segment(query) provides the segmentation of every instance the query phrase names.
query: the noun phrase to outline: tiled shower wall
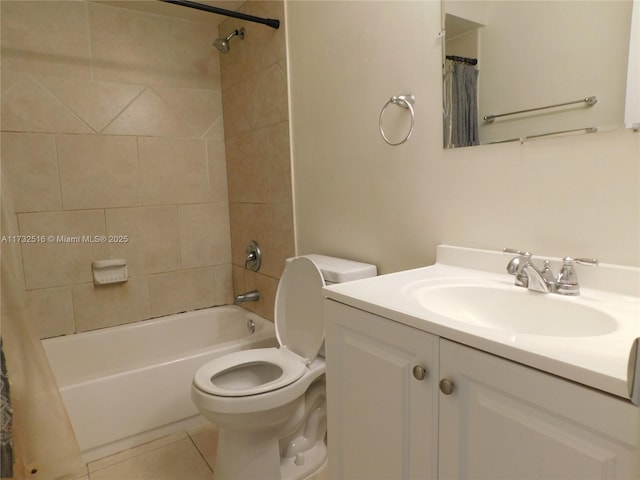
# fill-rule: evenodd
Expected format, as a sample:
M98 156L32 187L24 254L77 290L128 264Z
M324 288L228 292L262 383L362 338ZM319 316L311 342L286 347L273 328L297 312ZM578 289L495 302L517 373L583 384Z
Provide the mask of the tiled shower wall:
M21 243L27 298L42 337L79 332L232 301L231 239L218 52L210 46L216 34L215 18L201 23L136 12L104 4L82 1L1 1L2 41L2 173L10 186L21 235L44 235L44 243ZM112 258L127 258L130 278L126 284L96 287L92 283L91 261ZM66 243L62 237L107 236L107 241Z
M295 255L291 178L285 32L283 26L277 30L261 25L228 18L219 26L219 35L226 35L238 28L245 27L245 39L232 38L230 53L221 56L222 90L231 230L234 290L239 293L257 289L261 292L261 301L244 303L245 307L268 319L273 319L274 300L278 282L284 267L285 258ZM250 1L242 5L239 11L260 17L284 20L284 2ZM264 255L262 268L257 274L244 269L245 247L251 239L258 241Z

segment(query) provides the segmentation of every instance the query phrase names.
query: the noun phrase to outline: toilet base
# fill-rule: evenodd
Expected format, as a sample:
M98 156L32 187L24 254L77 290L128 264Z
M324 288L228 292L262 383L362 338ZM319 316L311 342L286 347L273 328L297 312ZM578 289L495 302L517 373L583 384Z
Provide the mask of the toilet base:
M300 454L295 458L281 458L281 480L304 480L322 468L326 464L327 458L327 446L324 441L320 441L312 448Z
M318 441L313 447L290 458L281 458L276 430L266 431L237 431L221 429L219 433L216 463L214 471L214 480L302 480L308 477L321 468L327 460L327 447L324 440Z
M317 471L325 464L327 456L326 435L326 410L325 383L322 379L311 386L294 409L289 419L278 425L257 430L252 430L229 428L221 428L219 432L216 466L214 470L214 480L303 480Z
M268 480L279 479L281 475L279 461L280 457L277 436L277 429L270 429L259 431L241 431L222 428L219 432L218 444L214 474L214 480L245 480L249 479L262 480Z

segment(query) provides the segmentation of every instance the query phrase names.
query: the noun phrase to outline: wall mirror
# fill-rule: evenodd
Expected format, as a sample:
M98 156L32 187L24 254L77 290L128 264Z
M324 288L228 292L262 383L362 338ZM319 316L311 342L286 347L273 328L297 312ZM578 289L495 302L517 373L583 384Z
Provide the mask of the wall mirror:
M486 0L442 0L443 38L443 92L444 148L451 148L543 137L604 131L624 127L625 97L633 0L594 1Z

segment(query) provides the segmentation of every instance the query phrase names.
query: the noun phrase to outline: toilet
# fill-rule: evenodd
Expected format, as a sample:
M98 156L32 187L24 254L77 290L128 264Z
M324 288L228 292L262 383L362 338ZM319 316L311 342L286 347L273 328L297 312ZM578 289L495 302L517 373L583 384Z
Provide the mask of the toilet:
M219 428L219 434L214 479L237 479L294 480L306 478L321 468L326 463L326 404L325 382L323 298L321 290L325 284L337 283L375 276L377 272L374 265L315 254L288 259L277 289L274 314L277 338L280 346L234 352L209 361L195 372L190 396L203 416Z

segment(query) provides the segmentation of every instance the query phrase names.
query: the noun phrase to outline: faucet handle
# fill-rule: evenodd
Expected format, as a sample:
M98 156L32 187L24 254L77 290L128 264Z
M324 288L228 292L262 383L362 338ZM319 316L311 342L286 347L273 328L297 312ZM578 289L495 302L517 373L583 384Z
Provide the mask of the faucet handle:
M573 258L568 256L563 258L563 265L571 265L575 263L588 266L596 267L599 263L599 259L589 258Z
M252 270L250 271L256 272L260 270L262 258L262 254L261 250L259 246L255 240L251 240L247 246L245 252L245 269Z
M526 251L522 251L506 247L504 249L503 247L503 252L508 253L515 254L529 258L533 255L531 253Z
M578 295L580 290L577 275L574 266L576 263L589 266L596 267L599 263L598 259L580 258L573 258L568 256L563 258L563 264L559 273L558 278L556 283L557 287L557 292L563 295Z
M506 268L508 273L516 277L515 282L515 286L528 287L528 275L523 271L523 267L528 264L532 254L531 253L505 247L502 252L518 255L515 257L511 258Z

